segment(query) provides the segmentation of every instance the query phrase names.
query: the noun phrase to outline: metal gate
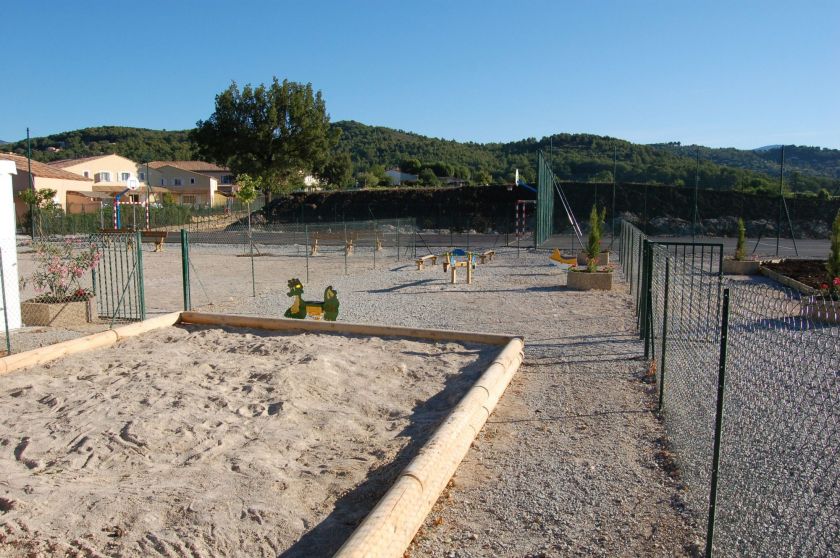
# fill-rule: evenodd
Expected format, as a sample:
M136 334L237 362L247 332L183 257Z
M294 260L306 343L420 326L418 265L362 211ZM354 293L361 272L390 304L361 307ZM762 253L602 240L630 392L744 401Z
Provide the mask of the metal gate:
M91 244L97 247L99 254L99 260L93 272L93 285L99 317L112 323L116 321L137 321L144 320L146 316L144 289L142 247L140 232L133 233L99 233L90 236Z

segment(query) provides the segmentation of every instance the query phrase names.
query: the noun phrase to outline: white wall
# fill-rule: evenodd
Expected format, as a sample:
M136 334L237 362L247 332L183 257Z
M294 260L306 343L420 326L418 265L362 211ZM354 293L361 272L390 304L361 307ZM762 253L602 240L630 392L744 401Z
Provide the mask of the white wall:
M6 315L9 330L21 328L20 299L18 281L18 270L15 232L16 228L12 180L12 175L17 174L15 162L6 160L0 160L0 251L2 251L2 266L6 308ZM0 327L2 327L2 313L0 313ZM0 306L4 300L0 298Z

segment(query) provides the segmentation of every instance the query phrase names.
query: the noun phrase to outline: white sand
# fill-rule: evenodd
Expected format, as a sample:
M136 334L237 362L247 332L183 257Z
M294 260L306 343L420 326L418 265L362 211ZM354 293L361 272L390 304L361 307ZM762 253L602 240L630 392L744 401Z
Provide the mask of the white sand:
M128 340L110 348L81 354L0 378L0 555L233 556L275 556L288 550L308 530L307 552L320 548L327 555L338 547L347 528L332 530L330 524L354 525L370 509L408 459L491 360L497 347L312 334L280 335L250 330L231 331L220 328L173 327Z

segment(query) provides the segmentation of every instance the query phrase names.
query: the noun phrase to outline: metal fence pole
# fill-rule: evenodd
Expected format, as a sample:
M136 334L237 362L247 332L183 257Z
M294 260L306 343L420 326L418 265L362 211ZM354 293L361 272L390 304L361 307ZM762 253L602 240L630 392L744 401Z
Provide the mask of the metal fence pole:
M141 321L146 319L145 295L144 284L143 265L142 242L141 232L139 230L135 232L135 238L137 254L136 257L138 291L138 308Z
M309 244L308 225L306 224L304 225L305 243L305 247L306 269L306 283L309 284Z
M3 314L5 335L6 355L11 354L10 336L9 333L8 320L7 305L5 293L5 282L3 268L2 250L0 250L0 291L2 291Z
M664 383L666 368L667 346L668 322L669 297L670 275L670 258L666 256L665 263L665 275L664 286L663 309L662 341L661 346L661 359L660 368L659 389L658 410L661 414L663 404L664 390Z
M396 232L396 243L397 249L396 260L399 261L400 259L400 221L401 220L397 219Z
M709 502L705 556L711 558L713 551L714 530L716 507L717 488L719 473L721 438L724 404L725 380L730 304L730 289L724 289L723 300L719 368L717 391L717 398L715 422L715 430Z
M650 299L650 286L651 270L650 243L645 239L642 243L642 279L641 298L639 306L639 334L645 341L645 359L650 358L650 337L648 334L648 302Z
M189 245L188 234L186 230L182 228L180 231L181 243L182 269L182 283L183 293L184 311L191 311L190 289L189 260Z
M252 297L256 297L255 278L255 272L254 251L253 240L251 237L251 232L249 229L248 233L249 239L250 262L252 283Z

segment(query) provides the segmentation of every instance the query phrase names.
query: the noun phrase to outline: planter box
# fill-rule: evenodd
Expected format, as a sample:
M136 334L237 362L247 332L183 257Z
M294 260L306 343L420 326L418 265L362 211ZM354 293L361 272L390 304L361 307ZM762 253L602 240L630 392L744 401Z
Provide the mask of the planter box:
M723 261L722 270L723 274L730 275L754 275L759 273L760 261L752 260L737 260L726 258Z
M23 321L26 326L52 326L56 327L71 326L93 322L97 320L96 299L94 297L88 300L57 303L49 303L26 301L21 303L21 312Z
M815 322L840 323L840 301L836 301L814 298L802 299L801 312L801 316Z
M776 272L763 266L760 266L759 273L768 277L769 278L795 290L803 294L812 295L818 292L817 290L791 278Z
M576 290L612 290L613 275L613 271L598 271L594 272L576 271L572 267L567 274L567 287Z
M596 265L602 266L609 265L609 251L602 251L598 256L596 263ZM587 252L582 251L578 253L577 260L578 265L586 265L588 260Z

